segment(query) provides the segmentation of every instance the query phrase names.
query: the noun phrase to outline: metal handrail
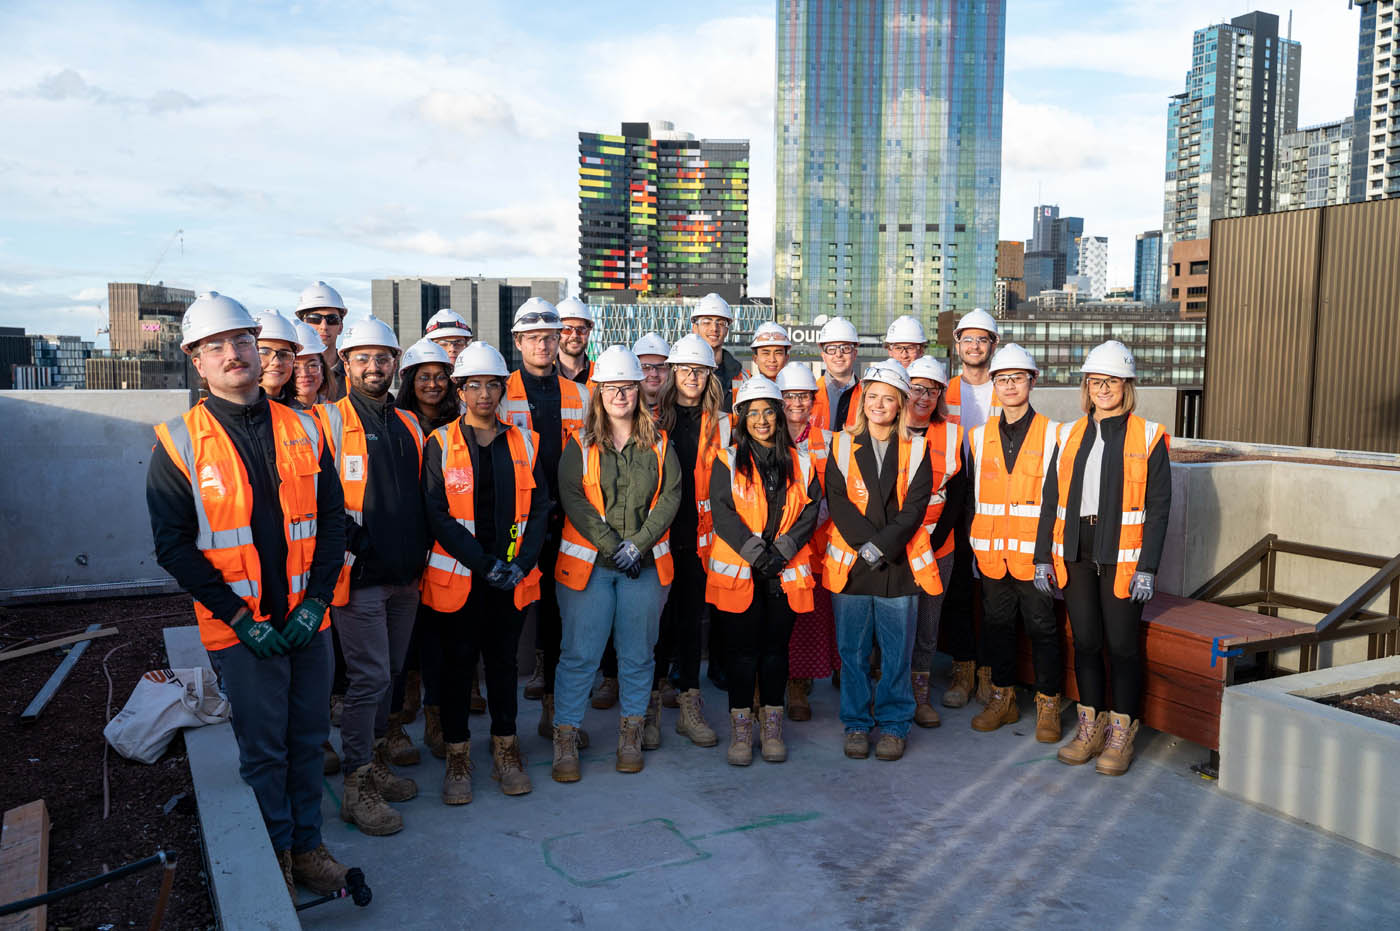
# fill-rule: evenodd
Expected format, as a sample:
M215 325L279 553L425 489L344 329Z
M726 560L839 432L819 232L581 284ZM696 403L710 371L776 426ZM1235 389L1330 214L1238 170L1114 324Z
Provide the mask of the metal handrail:
M1278 540L1277 534L1270 533L1262 538L1189 596L1194 600L1210 600L1230 586L1267 556L1274 543Z
M1316 626L1316 630L1320 633L1362 612L1362 606L1379 596L1388 586L1392 589L1390 616L1396 616L1396 583L1400 578L1400 554L1397 554L1365 583L1329 613Z

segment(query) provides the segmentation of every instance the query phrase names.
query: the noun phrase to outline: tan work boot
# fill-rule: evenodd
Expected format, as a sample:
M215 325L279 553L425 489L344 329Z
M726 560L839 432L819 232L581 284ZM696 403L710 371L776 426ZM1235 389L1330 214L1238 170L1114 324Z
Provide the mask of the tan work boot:
M399 776L392 771L385 739L381 738L376 741L371 764L371 775L380 794L386 802L405 802L417 796L418 788L414 779Z
M809 697L811 685L811 679L789 679L787 685L787 716L790 721L809 721L812 716Z
M950 683L941 700L942 706L952 708L960 708L966 705L974 692L976 668L975 661L955 661L953 664Z
M554 714L555 702L553 693L546 693L541 696L541 715L537 727L537 734L544 739L553 739L554 733ZM589 734L581 727L574 728L578 749L586 749L589 745Z
M1100 754L1104 746L1107 730L1107 712L1098 712L1092 707L1081 704L1077 706L1077 729L1072 742L1059 749L1057 756L1058 760L1068 765L1081 765Z
M421 758L419 749L413 744L403 727L403 718L401 713L390 713L389 718L389 725L384 739L386 744L389 760L394 764L400 766L415 765L419 763Z
M473 673L469 710L471 714L484 714L487 710L487 702L481 690L480 679L479 673Z
M426 704L423 708L424 718L424 744L436 758L445 759L446 755L445 741L442 730L440 706Z
M339 862L330 854L325 845L321 844L313 850L299 854L291 854L291 872L294 880L319 895L330 895L338 892L345 887L348 868Z
M1035 699L1037 715L1035 737L1038 742L1047 743L1058 743L1062 736L1061 713L1061 695L1049 695L1037 692Z
M930 704L930 672L911 672L911 677L916 706L914 716L914 723L921 727L928 728L939 727L941 720L936 710Z
M661 704L663 708L675 709L679 707L679 693L669 676L663 678L660 689Z
M535 666L523 689L523 697L528 700L539 700L544 693L545 682L543 668L543 651L536 649L535 654Z
M677 719L676 732L691 739L695 745L703 747L712 747L718 744L717 734L707 722L703 713L703 703L699 689L689 689L679 695L680 714Z
M422 685L421 672L417 670L408 670L403 673L404 679L404 696L400 712L401 721L405 724L410 723L414 721L422 704Z
M553 750L552 777L554 781L564 783L578 782L581 777L581 771L578 750L577 728L569 725L554 725L552 731Z
M492 778L500 783L504 794L510 796L527 794L532 791L532 783L529 776L524 770L524 761L517 736L513 735L507 737L491 736L493 757Z
M848 758L857 759L867 759L870 752L868 732L859 730L850 730L845 732L844 743L844 753Z
M1109 711L1104 745L1096 763L1096 772L1106 775L1122 775L1130 768L1134 755L1134 741L1140 722L1131 719L1126 715Z
M473 800L472 775L474 768L470 755L470 740L459 743L455 742L446 744L446 763L441 792L441 798L444 804L453 806L469 804Z
M982 732L994 731L1004 725L1015 723L1021 719L1014 686L994 687L991 700L986 707L971 720L972 729Z
M605 710L612 708L617 704L619 695L619 684L617 678L604 676L593 694L591 700L591 706L596 709Z
M388 805L377 787L372 771L373 764L368 762L346 776L340 814L343 821L356 825L362 833L371 836L384 836L396 833L402 829L403 823L401 814Z
M328 740L323 742L323 774L328 775L340 772L341 768L341 762L332 744Z
M746 708L730 709L731 725L731 738L727 753L727 762L731 765L748 767L752 762L753 718L750 709Z
M344 704L344 696L339 694L332 694L330 700L330 720L333 727L340 727Z
M660 711L661 705L661 691L653 690L650 694L649 702L645 713L641 744L643 750L654 750L659 748L661 744Z
M888 733L882 733L876 745L875 752L876 759L884 761L897 761L903 757L907 740Z
M995 688L990 667L980 665L977 669L977 677L976 700L984 706L990 702Z
M641 746L641 738L645 716L625 716L620 717L618 744L616 754L616 768L619 773L640 773L645 765Z
M784 762L787 757L787 749L782 737L783 708L779 706L763 706L760 722L760 745L762 758L768 762Z
M292 855L290 849L275 852L284 878L289 895L293 904L297 904L297 898L292 867Z

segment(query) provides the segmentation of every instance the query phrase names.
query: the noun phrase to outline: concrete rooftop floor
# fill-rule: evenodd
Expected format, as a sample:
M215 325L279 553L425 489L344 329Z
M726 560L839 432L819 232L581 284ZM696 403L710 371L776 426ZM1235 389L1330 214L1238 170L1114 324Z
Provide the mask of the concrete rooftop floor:
M722 695L706 683L707 715L722 735L718 748L700 749L674 733L675 710L663 710L663 748L647 753L644 773L626 776L613 770L617 712L589 710L585 724L593 738L580 783L562 786L549 779L551 746L535 734L539 704L522 700L518 723L535 791L507 799L491 779L487 716L473 715L474 802L450 809L438 800L443 764L424 750L422 764L398 770L418 780L420 796L400 805L406 829L386 839L364 836L338 818L341 776L327 778L325 841L340 861L363 868L375 898L367 909L336 901L300 914L306 926L427 928L604 927L611 929L786 927L859 928L1078 928L1082 927L1381 928L1400 926L1400 862L1220 793L1188 767L1206 757L1203 748L1148 730L1138 736L1139 757L1128 775L1115 779L1057 763L1053 748L1033 741L1033 710L1023 696L1021 724L984 736L969 729L973 708L945 710L940 729L913 731L905 759L892 763L843 757L835 689L819 681L813 691L814 720L785 726L789 761L737 769L724 763L728 724ZM422 715L408 730L420 741Z

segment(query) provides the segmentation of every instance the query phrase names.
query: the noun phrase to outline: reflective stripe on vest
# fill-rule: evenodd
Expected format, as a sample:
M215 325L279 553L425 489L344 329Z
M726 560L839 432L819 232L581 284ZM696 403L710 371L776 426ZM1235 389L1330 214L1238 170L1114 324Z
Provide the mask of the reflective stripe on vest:
M988 422L973 429L968 437L973 456L970 465L974 488L973 521L969 536L971 547L978 556L978 569L985 576L1002 579L1009 570L1014 578L1028 581L1034 577L1033 558L1043 490L1043 479L1054 458L1060 425L1037 413L1032 421L1012 471L1007 474L1001 450L1000 415L993 416ZM988 435L994 435L993 445L998 452L995 465L988 461ZM984 489L986 472L996 469L997 484ZM1015 500L986 500L993 495L999 499L1017 496Z
M590 388L557 374L560 392L561 442L566 442L570 433L582 430L589 406ZM514 425L525 433L533 430L529 400L525 390L521 369L508 375L504 396L498 408L498 416L503 420Z
M964 382L964 377L960 374L952 379L945 393L945 402L948 412L948 419L955 424L961 424L962 407L961 402L961 389ZM987 421L996 416L1000 416L1003 411L993 392L987 415Z

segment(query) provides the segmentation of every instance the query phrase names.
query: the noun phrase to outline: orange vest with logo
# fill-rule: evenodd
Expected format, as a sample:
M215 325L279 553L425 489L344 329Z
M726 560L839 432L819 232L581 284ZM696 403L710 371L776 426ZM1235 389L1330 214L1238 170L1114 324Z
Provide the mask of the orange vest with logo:
M581 432L589 404L590 388L559 375L561 430L561 442L566 443L571 432ZM498 410L501 419L513 424L523 432L533 430L529 402L525 390L521 371L517 370L507 377L505 394ZM592 370L590 361L590 376Z
M834 435L830 453L845 480L848 499L864 514L869 512L870 496L854 454L858 448L850 432L843 430ZM858 554L857 549L846 543L834 521L830 525L823 575L823 584L828 590L838 593L844 589ZM916 531L906 545L907 560L915 580L921 589L931 595L941 594L943 589L928 534ZM897 501L902 508L919 465L928 453L925 438L916 435L909 439L898 439Z
M744 612L752 602L754 590L751 566L721 537L717 535L707 563L706 601L723 611L735 614ZM719 451L718 458L731 472L731 494L737 515L752 532L761 534L767 525L768 517L767 498L761 480L743 476L734 468L735 448L731 446ZM811 555L808 544L804 543L780 574L780 584L794 613L811 612L814 608L813 592L815 584L810 565ZM807 493L812 476L812 462L805 449L796 447L777 534L787 533L811 500Z
M730 443L732 418L728 415L720 413L712 443L697 450L695 471L697 518L697 549L703 565L708 559L714 540L713 521L709 497L709 487L713 461L718 451L727 447ZM700 434L702 444L710 429L711 416L707 413L703 413Z
M236 595L244 601L258 622L271 620L261 611L261 570L259 556L252 539L252 490L246 467L226 431L201 402L181 417L155 426L157 436L170 458L190 482L198 524L196 545ZM321 431L312 416L269 401L279 483L278 496L287 546L288 609L294 608L303 601L314 554L317 528L317 493L322 445ZM199 601L194 602L202 644L210 651L227 648L240 642L226 620L218 619ZM330 626L329 613L319 629Z
M1158 442L1169 442L1169 436L1161 425L1131 413L1126 421L1123 452L1123 484L1117 562L1114 581L1114 594L1121 599L1130 598L1132 578L1136 571L1143 540L1148 461ZM1068 499L1077 454L1087 429L1088 416L1071 423L1059 425L1057 468L1058 500L1052 551L1058 585L1062 588L1067 585L1068 577L1064 547L1066 509L1063 503ZM1104 502L1100 501L1100 514L1104 509Z
M1014 578L1028 581L1034 579L1034 553L1040 516L1044 477L1054 454L1059 424L1036 412L1017 456L1014 471L1008 473L1000 433L1000 414L995 415L985 424L974 428L969 437L974 459L974 514L970 531L970 541L982 576L1001 579L1009 572Z
M945 402L948 412L948 420L956 424L961 424L962 418L961 389L964 378L960 375L953 378L945 394ZM988 413L988 420L995 416L1000 416L1002 409L993 392Z
M962 428L950 419L941 424L930 424L925 436L929 449L930 462L933 471L934 487L924 521L925 533L932 534L943 511L946 500L946 484L960 469L961 460ZM953 536L950 532L947 540L935 553L935 558L941 558L952 552L954 545Z
M579 532L566 515L555 572L555 581L580 592L586 587L598 554L596 546ZM581 433L570 438L580 446L583 465L582 488L589 502L604 519L607 512L600 483L600 450L596 443L584 444ZM670 584L674 576L668 529L653 546L651 550L660 582L664 586ZM664 479L664 466L668 441L666 433L661 431L658 441L653 448L658 467L657 485L650 506L654 509L660 496Z
M813 423L825 430L831 422L831 412L826 385L826 379L824 375L818 378L811 416ZM837 425L837 429L844 427L854 427L861 402L861 383L857 379L852 389L852 394L844 424Z
M470 533L476 534L474 473L470 452L459 419L434 431L442 450L442 473L449 514ZM422 603L439 612L448 613L457 611L466 603L472 587L472 571L444 549L440 542L434 541L420 585ZM511 544L508 553L513 557L518 541L524 538L534 489L533 471L537 454L538 436L512 426L505 432L513 466L514 502L513 523L509 529ZM521 610L540 598L541 571L536 566L514 589L514 606Z

